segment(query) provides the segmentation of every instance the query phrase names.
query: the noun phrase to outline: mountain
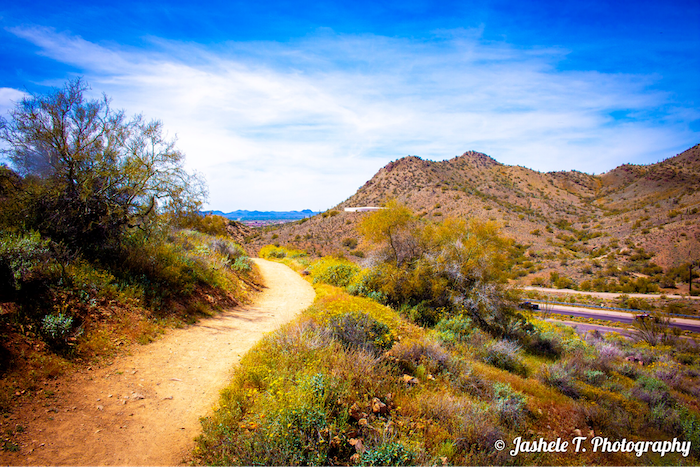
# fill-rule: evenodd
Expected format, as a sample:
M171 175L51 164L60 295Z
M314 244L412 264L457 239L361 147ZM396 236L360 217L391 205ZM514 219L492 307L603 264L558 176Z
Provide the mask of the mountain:
M522 245L527 258L538 264L524 272L526 279L553 271L565 273L575 281L585 280L589 270L601 267L601 262L623 268L643 257L648 267L657 266L666 270L688 261L700 259L700 144L676 156L652 165L625 164L599 176L575 171L541 173L524 167L504 165L484 154L470 151L452 159L438 162L409 156L390 163L381 169L352 196L332 209L314 217L267 232L262 232L250 242L252 248L275 242L326 254L355 252L342 244L354 244L346 238L360 240L355 230L358 221L366 214L345 212L344 208L360 206L380 206L393 197L405 203L423 218L437 220L446 216L471 217L493 220L502 225L502 233Z
M219 211L206 211L209 213L222 216L232 220L243 221L274 221L287 220L292 221L310 217L318 213L316 213L307 209L300 211L257 211L239 210L226 213Z

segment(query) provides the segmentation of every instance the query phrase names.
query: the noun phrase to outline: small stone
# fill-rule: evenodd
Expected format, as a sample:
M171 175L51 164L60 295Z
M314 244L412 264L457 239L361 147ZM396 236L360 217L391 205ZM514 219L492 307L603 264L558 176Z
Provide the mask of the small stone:
M97 410L102 411L104 408L105 407L101 405L97 405Z
M139 393L133 393L131 398L135 400L138 400L145 399L145 396Z
M419 380L416 378L406 374L405 373L402 377L402 381L408 386L414 386L418 384Z
M349 442L355 449L357 453L361 454L365 452L366 450L362 442L362 439L358 438L350 438Z
M170 396L164 397L163 400L173 400L173 396L172 395Z
M364 415L359 406L356 402L349 408L349 416L354 419L358 420L364 417Z
M383 403L380 399L376 398L373 398L371 404L372 408L372 412L377 413L384 414L388 412L387 404Z

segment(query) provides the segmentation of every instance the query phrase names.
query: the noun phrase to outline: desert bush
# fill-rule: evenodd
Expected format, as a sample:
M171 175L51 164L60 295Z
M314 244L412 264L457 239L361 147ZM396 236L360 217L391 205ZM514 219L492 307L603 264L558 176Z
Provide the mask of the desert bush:
M526 348L529 351L535 354L550 357L560 357L564 351L564 345L561 335L557 332L552 330L544 331L540 329L537 329L531 333L524 339Z
M501 422L509 428L516 430L522 429L526 418L527 412L526 406L527 400L523 394L513 390L509 384L505 383L494 383L493 387L494 393L494 406Z
M440 320L442 316L446 314L446 309L443 307L431 307L425 302L421 302L413 306L405 304L399 309L399 312L415 323L422 326L431 327L435 325Z
M610 371L615 368L615 366L622 358L624 354L615 344L603 341L601 341L595 344L595 347L598 351L598 357L597 362L600 367L606 371Z
M314 283L321 282L339 287L345 287L349 285L355 276L360 272L360 267L348 261L334 258L324 258L312 264L309 268Z
M563 362L557 362L553 364L542 368L539 375L539 379L546 384L558 390L563 394L574 399L580 397L580 391L577 386L575 375L575 370Z
M510 372L523 376L527 376L528 370L524 364L519 354L520 346L514 342L505 339L489 342L484 350L483 360L487 363Z
M652 407L663 404L672 404L674 401L667 384L654 377L644 374L637 379L637 381L631 391L631 395Z
M413 465L417 454L405 446L401 443L393 440L392 442L384 443L375 448L366 450L360 457L360 465L378 466L399 465Z
M441 319L435 326L435 330L439 339L448 344L452 344L461 342L465 342L474 330L474 326L471 320L466 316L460 315L459 315Z
M182 227L193 229L206 234L214 236L226 236L228 233L228 227L231 221L223 216L210 214L204 215L197 214L183 218L179 224Z
M331 331L331 335L346 347L351 348L359 348L374 354L378 354L390 348L394 342L394 338L389 326L360 312L335 315L329 322L328 326Z
M41 238L39 232L29 232L25 234L16 234L0 232L0 292L10 293L12 291L18 291L22 288L22 284L33 280L40 279L52 274L52 260L49 240Z
M279 259L284 258L288 255L286 249L272 245L263 246L259 252L259 257L267 259Z
M342 244L344 246L351 250L353 250L357 247L358 243L357 239L349 237L343 239Z
M390 350L389 355L395 360L397 365L402 371L413 374L422 373L438 374L451 368L452 363L450 354L437 342L430 339L408 339L396 343ZM428 375L416 375L423 377Z
M57 349L61 349L73 343L72 340L79 335L79 330L77 333L73 328L73 317L60 314L56 315L47 315L43 318L41 330L47 341L51 346Z

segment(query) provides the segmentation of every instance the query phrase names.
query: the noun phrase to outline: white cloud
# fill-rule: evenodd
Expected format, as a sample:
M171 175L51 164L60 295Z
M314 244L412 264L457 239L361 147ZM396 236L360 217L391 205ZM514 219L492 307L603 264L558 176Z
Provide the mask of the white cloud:
M614 110L648 113L666 104L667 95L649 90L653 77L602 74L595 71L558 71L556 67L567 51L552 49L522 50L504 43L482 43L475 32L445 33L433 42L370 36L341 36L325 33L288 43L234 43L211 46L175 43L152 38L149 51L95 44L51 29L14 27L11 32L39 46L42 54L78 68L95 90L112 96L114 106L163 120L167 129L177 134L190 166L204 174L210 185L210 207L218 209L325 209L347 198L386 162L410 154L433 159L449 158L470 149L485 152L503 163L524 165L539 170L574 169L600 173L624 162L652 162L690 146L693 134L653 120L621 123L609 117ZM679 108L672 111L686 120L699 117L696 110Z
M26 96L26 93L17 89L2 87L0 90L0 115L5 115L8 111L14 107L16 103Z

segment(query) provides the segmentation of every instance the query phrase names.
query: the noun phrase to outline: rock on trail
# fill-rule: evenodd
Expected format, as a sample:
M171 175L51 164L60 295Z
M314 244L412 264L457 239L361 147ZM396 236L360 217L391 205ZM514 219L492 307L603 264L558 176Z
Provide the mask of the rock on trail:
M170 331L161 339L146 346L132 348L133 355L120 357L107 367L74 375L59 385L56 397L18 408L12 415L13 422L24 427L18 452L0 452L0 464L47 465L175 465L183 462L194 446L193 438L200 432L199 418L208 414L218 401L219 391L229 383L232 370L242 356L266 333L289 321L314 301L315 293L310 284L285 265L255 258L267 287L252 304L235 308L186 328Z

